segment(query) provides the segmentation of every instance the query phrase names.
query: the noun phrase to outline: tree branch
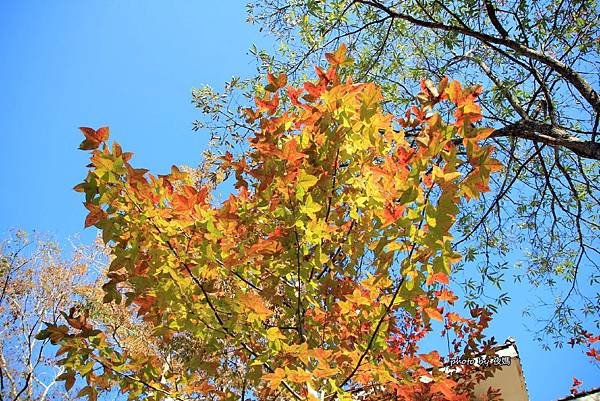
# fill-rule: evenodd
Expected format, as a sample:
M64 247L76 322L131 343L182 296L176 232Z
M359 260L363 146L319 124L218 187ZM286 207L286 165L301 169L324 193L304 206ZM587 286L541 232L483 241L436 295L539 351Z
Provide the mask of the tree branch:
M521 120L515 123L500 128L492 133L490 137L514 137L537 141L556 147L561 146L571 150L580 157L597 160L600 160L600 143L589 141L585 141L571 135L564 129L549 124L532 121Z
M459 33L477 39L486 44L494 44L506 47L526 57L537 60L546 65L561 75L567 82L571 83L588 102L596 112L600 112L600 96L584 78L572 68L559 60L544 53L530 48L513 40L506 38L500 38L476 31L469 28L444 24L444 23L428 21L416 18L410 15L395 11L388 7L374 0L355 0L359 3L377 8L392 17L400 19L416 25L431 29Z

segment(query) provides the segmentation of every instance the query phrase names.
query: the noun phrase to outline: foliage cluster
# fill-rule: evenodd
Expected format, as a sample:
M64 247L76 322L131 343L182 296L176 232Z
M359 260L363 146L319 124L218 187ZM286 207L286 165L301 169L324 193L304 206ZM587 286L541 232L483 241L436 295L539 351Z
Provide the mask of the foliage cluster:
M104 287L104 303L134 307L154 336L156 345L137 353L93 321L88 310L71 309L66 325L51 324L37 337L60 345L62 379L70 388L78 375L88 383L79 393L92 400L115 384L132 399L314 399L350 400L353 395L374 399L392 395L401 399L467 400L475 382L490 374L474 365L448 372L439 351L421 351L417 343L437 326L448 339L448 357L493 354L492 342L482 334L490 319L489 311L475 307L466 318L451 309L457 298L448 287L452 267L461 257L453 250L451 230L461 205L489 190L490 174L502 168L492 156L492 147L479 145L493 130L474 126L482 114L476 100L482 87L464 88L456 81L443 80L436 86L423 81L420 102L398 119L383 111L381 90L373 83L354 83L338 74L351 63L343 46L327 56L329 68L316 68L318 80L305 82L302 87L287 86L287 75L269 75L264 91L255 98L256 107L245 109L246 123L256 128L248 151L237 157L229 153L217 160L212 172L234 173L237 192L220 204L210 198L215 186L199 184L190 173L173 167L170 174L155 176L130 164L132 155L115 143L108 145L109 128L82 128L85 138L80 148L92 151L87 179L75 188L85 194L86 225L99 228L112 256ZM447 124L436 109L442 104L454 108L454 119Z

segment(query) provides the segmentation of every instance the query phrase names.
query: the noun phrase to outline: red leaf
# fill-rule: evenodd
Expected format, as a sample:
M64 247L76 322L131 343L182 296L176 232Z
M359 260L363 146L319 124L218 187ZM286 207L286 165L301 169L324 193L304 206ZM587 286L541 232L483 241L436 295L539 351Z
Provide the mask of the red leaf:
M303 90L300 88L287 87L287 92L288 96L290 99L292 104L296 106L300 106L301 104L298 99L301 94L302 94Z
M415 154L415 153L414 149L412 149L408 150L403 147L399 147L397 153L398 157L398 161L401 165L405 165L406 164L412 159Z
M108 140L109 136L109 127L105 127L107 126L103 127L102 127L97 130L96 131L96 137L102 142L104 142Z
M573 377L573 383L571 388L570 391L573 395L577 394L579 391L578 387L582 385L584 383L575 377Z
M304 99L308 101L312 102L319 98L323 92L325 88L324 87L320 85L316 85L310 82L305 82L303 86L307 93L303 98Z
M597 351L597 350L593 348L586 352L586 356L587 355L597 360L598 361L600 361L600 355Z
M97 130L87 127L81 127L79 128L85 136L85 140L80 144L79 149L84 150L93 150L98 148L101 143L107 141L109 137L109 127L102 127Z
M134 303L139 306L138 312L138 316L141 316L147 314L150 310L150 309L156 301L156 297L148 295L144 295L139 297L134 300Z

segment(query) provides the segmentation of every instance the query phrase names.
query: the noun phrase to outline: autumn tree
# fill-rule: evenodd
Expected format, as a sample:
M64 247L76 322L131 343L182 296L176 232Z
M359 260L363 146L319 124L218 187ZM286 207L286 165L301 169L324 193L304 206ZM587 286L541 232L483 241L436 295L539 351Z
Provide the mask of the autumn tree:
M373 83L355 83L343 71L351 65L342 47L327 56L329 68L316 68L318 79L296 87L287 84L287 76L269 74L264 90L256 95L255 107L245 109L246 124L254 128L247 151L237 155L226 154L198 176L174 166L168 174L158 176L131 165L132 153L124 152L117 143L108 144L109 128L82 128L85 139L79 147L92 153L88 176L75 189L85 194L86 225L99 228L112 256L103 287L105 304L132 307L154 336L142 353L129 349L91 316L94 308L70 309L66 324L49 323L37 338L58 344L64 383L69 388L78 376L88 385L79 392L92 400L115 385L132 400L342 399L467 400L475 382L491 373L472 366L449 371L443 367L444 357L491 354L493 342L483 335L491 315L483 308L472 308L470 317L464 317L451 308L457 298L447 285L460 255L453 250L453 226L460 208L487 191L491 173L501 170L491 147L479 144L494 131L473 126L482 116L477 100L482 87L463 88L457 81L440 80L433 95L424 81L419 103L397 118L383 111L381 89ZM421 350L418 342L435 329L447 337L447 350ZM217 178L233 175L235 191L223 202L214 200ZM438 111L444 105L453 109L454 117L446 123Z
M600 108L598 55L600 48L600 27L597 0L534 1L454 0L450 1L430 0L389 1L377 0L268 0L251 2L248 8L248 20L272 35L278 45L276 54L254 48L260 70L286 71L293 82L302 81L314 64L341 42L348 43L355 60L351 70L359 80L378 83L384 93L386 110L397 114L414 101L415 89L423 78L439 80L446 76L486 88L480 97L484 125L497 129L486 141L497 147L497 157L507 168L490 183L491 193L462 209L458 222L460 233L456 244L466 257L465 270L479 272L475 277L470 273L461 279L469 305L487 295L495 297L490 308L509 302L504 283L513 278L539 289L541 303L534 306L530 321L542 320L538 339L562 345L565 339L582 340L587 330L598 331L600 311L598 292L598 228L600 143L597 136ZM194 101L209 117L198 122L215 128L216 141L235 143L246 127L238 115L239 93L252 93L259 84L253 79L245 81L237 78L227 83L223 94L206 87L194 92ZM515 270L501 260L519 258L524 268ZM432 96L438 95L435 86L428 82L427 89ZM510 244L524 244L518 251Z

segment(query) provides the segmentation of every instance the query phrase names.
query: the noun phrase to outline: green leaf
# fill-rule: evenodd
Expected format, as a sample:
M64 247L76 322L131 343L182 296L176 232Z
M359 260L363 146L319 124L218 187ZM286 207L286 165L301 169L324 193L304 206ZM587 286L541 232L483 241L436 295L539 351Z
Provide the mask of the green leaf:
M318 177L308 174L305 170L301 170L298 177L296 189L296 193L298 198L303 198L306 192L311 188L318 182Z

